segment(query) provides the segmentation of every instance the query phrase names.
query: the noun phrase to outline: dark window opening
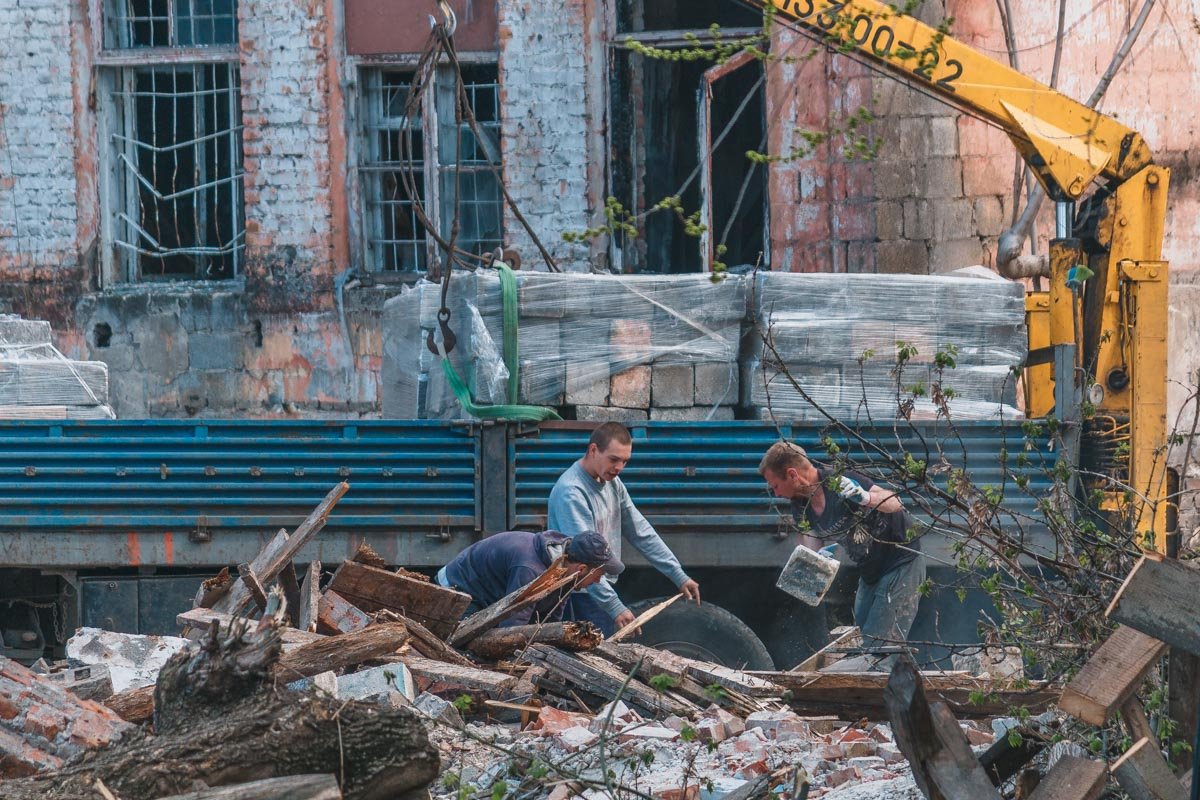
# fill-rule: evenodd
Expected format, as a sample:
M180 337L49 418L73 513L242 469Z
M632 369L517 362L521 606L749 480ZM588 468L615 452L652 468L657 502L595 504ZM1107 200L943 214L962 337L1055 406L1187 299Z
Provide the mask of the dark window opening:
M619 0L618 11L618 29L620 33L684 30L706 31L714 22L724 28L745 28L762 27L762 11L735 0Z
M232 45L237 43L237 16L235 0L111 0L105 12L105 47L112 49L128 49L148 47L180 47Z
M678 62L646 58L624 48L614 51L611 157L612 194L629 210L640 215L666 197L679 195L685 216L699 211L703 200L699 170L701 152L707 152L699 130L702 77L713 62ZM747 151L765 151L765 104L761 63L752 63L716 81L713 90L710 138L714 145L728 124L729 132L712 153L712 235L714 244L724 243L729 250L718 259L729 265L753 264L764 247L766 224L766 171L746 158ZM626 272L697 272L707 267L698 238L687 233L677 214L659 211L645 217L642 237L615 241L615 259ZM738 113L747 94L751 98Z

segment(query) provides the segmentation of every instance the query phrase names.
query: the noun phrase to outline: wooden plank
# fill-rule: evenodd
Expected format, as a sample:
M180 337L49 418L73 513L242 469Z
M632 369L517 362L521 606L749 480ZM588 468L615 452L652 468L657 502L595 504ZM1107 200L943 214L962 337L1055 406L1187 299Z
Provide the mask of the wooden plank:
M183 628L190 628L200 632L206 631L215 624L219 624L222 630L226 631L237 621L247 625L253 626L255 621L208 609L194 608L177 615L177 623ZM291 628L282 628L280 632L283 645L285 651L297 646L326 638L319 634Z
M1200 596L1200 571L1181 562L1154 554L1148 554L1142 558L1130 573L1113 599L1106 613L1112 619L1173 646L1200 656L1200 615L1195 614L1193 605Z
M462 648L475 637L498 626L502 622L516 613L540 602L554 593L564 589L576 581L578 576L566 570L564 557L560 557L540 575L528 584L460 622L448 640L451 645Z
M1171 647L1168 652L1168 715L1175 725L1175 730L1182 732L1185 739L1190 740L1197 728L1197 716L1200 712L1200 658L1187 651ZM1181 748L1172 752L1170 759L1175 769L1191 771L1193 753Z
M404 622L408 628L410 637L409 645L421 655L431 659L470 668L477 667L472 661L456 651L417 621L385 610L378 612L374 615L374 622L399 621Z
M748 673L722 666L691 660L688 669L689 675L706 686L716 684L753 697L780 697L783 693L783 689L770 681Z
M267 602L266 592L258 577L252 570L248 563L239 563L237 568L242 585L248 589L251 598L260 611L265 610Z
M679 593L655 605L643 612L633 621L611 635L607 640L613 642L619 642L640 629L645 624L649 622L667 608L685 595Z
M671 653L633 643L615 643L607 640L592 652L610 662L625 674L633 672L644 682L648 683L657 675L665 675L671 678L673 684L668 693L680 700L704 708L713 703L714 698L707 688L688 675L687 668L688 660ZM731 711L744 717L753 712L774 709L776 704L763 702L726 688L726 695L721 704Z
M282 568L277 580L278 585L283 591L286 604L287 614L293 627L299 627L300 593L299 583L296 573L294 562L290 562Z
M829 672L767 672L756 671L748 673L769 681L791 693L788 703L792 710L803 715L834 714L845 720L867 716L877 720L885 713L884 690L888 682L888 674L872 672L849 673ZM1034 714L1047 710L1058 698L1061 688L1044 682L1031 682L1028 688L1016 688L1011 680L993 681L960 674L922 673L921 677L930 699L946 703L958 717L1004 716L1015 706L1025 706ZM977 703L971 703L972 693L982 693L983 699Z
M416 677L437 683L485 692L495 699L502 698L519 681L515 676L484 669L460 666L413 655L407 653L400 658Z
M1065 756L1044 776L1038 786L1030 796L1028 800L1094 800L1100 796L1104 790L1108 774L1105 762L1072 756Z
M342 482L333 488L313 511L289 537L282 530L256 557L249 565L260 581L270 582L275 580L284 565L292 563L298 553L324 526L333 508L349 488L348 482ZM220 611L236 613L251 599L250 590L239 581L232 588L229 594L217 601L213 608Z
M1172 772L1154 741L1149 738L1141 738L1112 765L1111 771L1123 790L1134 800L1187 800L1189 794Z
M1157 748L1159 743L1151 727L1143 706L1134 695L1122 702L1120 709L1121 717L1127 731L1131 737L1131 741L1136 742L1143 738L1149 739L1152 745Z
M248 783L220 787L163 798L163 800L278 800L283 797L292 800L342 800L343 796L335 775L300 775L265 779Z
M303 645L283 654L276 667L276 674L286 682L332 670L336 670L394 654L408 639L407 629L403 623L387 623L371 626L360 631L336 636L328 636Z
M615 668L601 658L584 653L572 654L541 645L532 645L526 651L527 656L540 662L556 675L573 685L610 700L619 698L628 703L639 707L651 714L674 714L685 717L695 711L694 707L655 690Z
M209 608L219 599L229 592L234 581L228 567L223 567L217 575L202 582L194 599L194 607Z
M790 672L814 672L829 666L842 658L844 654L828 652L838 648L862 647L862 638L860 629L855 626L844 626L831 631L832 640L823 648L814 653L791 669Z
M311 561L308 570L301 584L299 593L298 628L304 631L315 632L317 619L319 612L321 561Z
M320 596L318 603L317 632L332 635L348 633L366 628L371 622L371 617L331 589L326 589Z
M1061 710L1089 724L1102 726L1139 687L1148 671L1158 662L1167 647L1164 643L1123 624L1118 627L1092 655L1072 681L1066 686L1058 703Z
M448 636L458 623L461 616L471 601L470 595L427 582L417 580L353 561L344 561L335 573L326 590L334 591L364 612L388 610L417 621L440 637Z
M1026 735L1022 735L1018 744L1013 745L1008 736L1002 736L995 740L979 757L980 763L994 786L1001 787L1016 775L1028 763L1046 747L1046 743L1037 737Z

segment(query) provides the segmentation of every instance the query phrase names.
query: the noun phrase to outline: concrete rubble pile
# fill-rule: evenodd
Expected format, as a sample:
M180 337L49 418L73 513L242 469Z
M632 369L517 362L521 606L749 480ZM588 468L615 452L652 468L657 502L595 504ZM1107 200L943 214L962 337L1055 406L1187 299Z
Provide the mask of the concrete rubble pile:
M628 276L516 272L515 312L518 376L512 384L504 355L503 293L494 269L453 275L447 294L450 327L457 340L448 357L477 405L516 403L552 407L567 419L637 421L823 418L821 411L844 418L896 418L903 400L912 400L904 412L917 419L937 416L934 385L940 383L952 414L961 420L1017 415L1014 372L1026 355L1023 290L1018 284L970 271L942 276L788 274L769 272L713 278L707 275ZM384 305L383 411L385 417L453 419L467 415L443 373L440 354L426 345L431 335L438 342L442 285L423 282ZM936 363L939 351L953 360L939 375ZM903 367L897 372L897 353L906 348Z
M52 344L52 332L49 322L23 319L15 314L0 315L0 419L113 419L115 415L108 403L108 367L104 362L70 360Z
M34 672L9 661L0 666L0 777L13 779L0 784L0 796L23 800L53 781L104 781L121 799L161 798L143 783L146 753L177 753L179 781L228 784L263 778L262 769L239 771L237 764L262 762L264 751L303 746L305 770L332 774L340 787L311 797L381 797L378 782L455 797L464 786L497 797L635 796L638 792L667 800L876 796L915 797L903 749L886 724L885 673L835 672L853 629L792 672L747 672L620 640L631 628L605 640L591 623L559 622L507 627L500 624L519 609L571 590L578 576L556 561L537 579L488 607L464 617L471 597L386 562L366 544L337 566L313 562L297 571L296 556L316 538L334 506L350 487L342 482L296 530L278 532L251 561L202 583L193 608L178 615L180 637L142 637L81 628L68 645L68 669ZM931 673L930 685L963 716L991 715L1015 700L1014 683ZM987 726L970 721L961 734L978 747L993 743ZM380 756L359 751L386 736L387 769L367 770ZM294 781L296 764L281 754L271 780ZM358 770L358 777L319 767L322 755ZM1020 698L1026 704L1044 700L1044 687L1021 685ZM198 760L197 738L213 742L219 757ZM639 627L666 606L661 603L638 619ZM968 697L977 693L991 699L973 707ZM869 785L873 794L844 794Z

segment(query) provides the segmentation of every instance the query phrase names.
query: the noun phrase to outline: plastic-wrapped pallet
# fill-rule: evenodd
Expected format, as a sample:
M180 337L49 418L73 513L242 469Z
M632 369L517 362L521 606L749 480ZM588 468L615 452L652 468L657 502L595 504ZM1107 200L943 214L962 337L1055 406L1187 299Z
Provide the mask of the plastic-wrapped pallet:
M739 397L737 358L746 308L747 278L734 277L714 283L707 275L619 276L517 272L518 403L548 406L573 406L579 419L731 419ZM450 418L463 415L442 377L439 361L425 346L425 336L435 328L441 287L421 282L411 292L389 301L384 310L385 357L383 371L384 415L396 417ZM503 361L503 317L500 281L495 271L483 270L475 274L454 274L449 295L452 328L459 342L450 357L478 403L507 403L508 372Z
M913 418L936 417L937 407L928 394L939 377L935 359L939 352L951 353L956 366L942 370L940 387L954 390L948 407L955 418L968 420L1017 415L1015 367L1022 365L1027 351L1023 287L1001 279L949 276L758 273L752 300L757 335L743 358L743 401L760 416L787 419L822 418L816 407L844 420L896 418L902 404L911 401ZM898 370L898 351L904 345L910 355Z
M80 419L111 418L115 416L108 404L108 368L104 362L76 361L67 359L52 344L49 322L23 319L16 315L0 315L0 418Z

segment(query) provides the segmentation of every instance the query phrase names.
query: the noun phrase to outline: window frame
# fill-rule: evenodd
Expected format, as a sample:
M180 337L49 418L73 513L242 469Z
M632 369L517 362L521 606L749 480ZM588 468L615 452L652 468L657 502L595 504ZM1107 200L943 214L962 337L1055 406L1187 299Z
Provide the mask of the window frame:
M167 285L208 282L226 283L240 281L245 259L245 229L244 142L241 115L240 37L235 1L232 15L234 41L229 43L172 47L144 46L113 47L108 44L110 33L120 21L110 17L110 9L117 0L92 0L89 8L99 23L92 38L96 80L94 91L97 98L96 129L101 243L98 274L100 288L110 285L162 284ZM231 255L232 263L229 276L214 278L194 275L144 276L138 251L118 235L120 214L127 214L136 209L126 200L135 192L136 180L132 175L122 179L117 152L120 148L113 136L133 138L125 122L132 117L128 97L124 102L126 108L116 108L116 91L127 95L138 70L190 68L194 71L206 67L229 69L230 113L229 127L218 134L233 137L230 150L233 190L237 197L237 206L230 212L235 229L231 241L237 242ZM207 237L207 228L196 221L195 232ZM168 14L174 7L176 0L168 0ZM190 139L193 147L205 137ZM203 90L193 88L193 95ZM136 148L131 141L126 148Z
M412 74L417 62L417 55L348 57L347 68L357 92L351 102L355 119L351 128L355 133L349 155L353 172L352 193L357 229L354 235L359 248L356 263L377 282L410 283L420 279L431 264L441 258L440 248L431 236L424 234L424 267L416 270L391 269L386 266L379 248L372 241L382 237L383 227L371 203L372 190L368 185L367 173L387 171L372 161L372 154L378 152L378 144L370 139L381 129L373 125L371 116L372 90L380 84L374 76L387 72ZM444 128L454 129L453 121L445 125L439 124L439 107L445 104L445 76L450 65L443 61L438 64L433 81L421 103L422 163L425 192L422 201L429 221L441 232L448 222L443 213L441 182L445 172L453 173L454 163L442 164L440 135ZM493 67L496 71L496 139L498 166L503 175L503 147L501 139L503 110L500 103L500 70L496 52L459 52L459 61L465 66ZM502 243L505 231L503 193L498 191L496 198ZM491 171L486 165L474 165L480 171Z

